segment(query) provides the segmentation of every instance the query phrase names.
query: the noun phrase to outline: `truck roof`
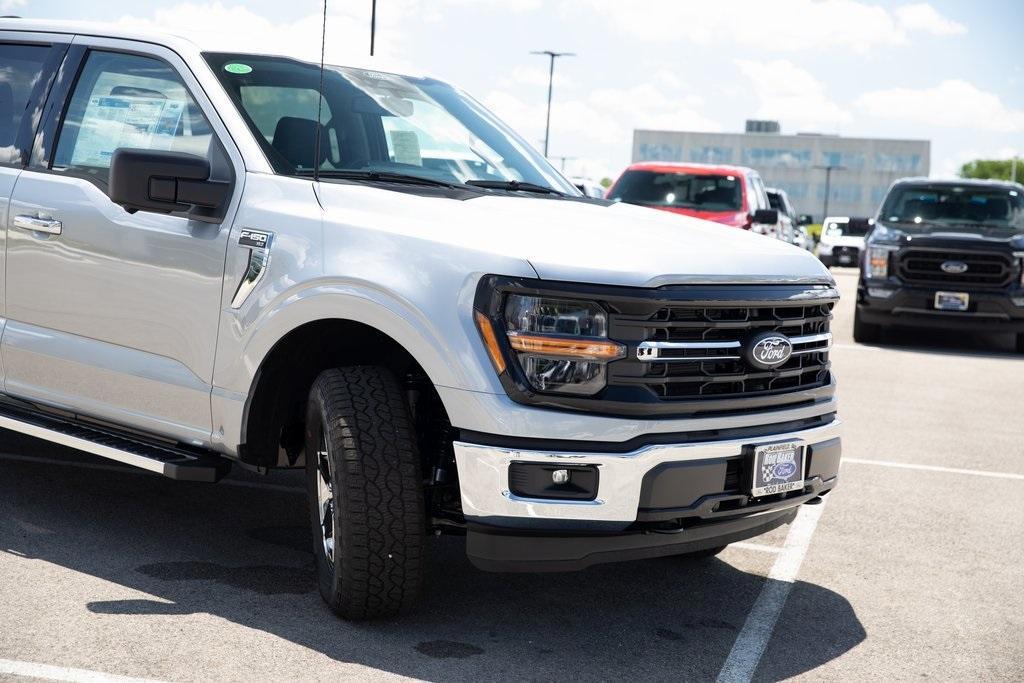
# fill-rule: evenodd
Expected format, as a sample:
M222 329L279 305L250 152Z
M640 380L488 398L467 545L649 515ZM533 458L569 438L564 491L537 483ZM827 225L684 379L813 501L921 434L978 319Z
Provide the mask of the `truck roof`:
M679 162L650 161L631 164L626 170L642 170L664 172L692 172L718 174L731 174L744 175L756 172L751 168L743 166L724 164L713 164L693 162Z
M12 31L91 36L147 42L168 47L181 55L200 52L230 52L288 57L293 59L319 62L320 49L319 40L315 46L310 46L307 54L296 54L274 44L236 35L225 35L211 28L177 32L173 30L152 29L146 26L127 23L106 23L82 21L47 20L10 17L0 19L0 31ZM396 64L384 58L367 56L346 59L336 65L407 75L413 77L427 77L431 75L403 64Z

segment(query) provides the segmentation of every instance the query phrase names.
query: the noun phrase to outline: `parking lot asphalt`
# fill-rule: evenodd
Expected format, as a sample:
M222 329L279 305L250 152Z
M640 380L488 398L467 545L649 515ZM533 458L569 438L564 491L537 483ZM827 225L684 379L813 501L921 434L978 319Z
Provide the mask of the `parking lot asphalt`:
M314 584L300 473L233 474L219 485L177 483L9 433L0 434L0 680L34 676L74 681L101 674L168 680L313 680L418 678L435 681L464 680L724 680L801 678L811 680L1020 680L1024 673L1024 357L1014 355L1010 339L924 332L893 333L880 345L856 345L851 336L856 271L835 270L844 298L836 312L833 364L840 384L845 459L838 488L820 506L804 508L796 523L702 561L673 558L599 566L574 574L516 575L482 573L467 563L459 537L432 540L426 592L418 611L400 620L365 624L342 623L323 606Z

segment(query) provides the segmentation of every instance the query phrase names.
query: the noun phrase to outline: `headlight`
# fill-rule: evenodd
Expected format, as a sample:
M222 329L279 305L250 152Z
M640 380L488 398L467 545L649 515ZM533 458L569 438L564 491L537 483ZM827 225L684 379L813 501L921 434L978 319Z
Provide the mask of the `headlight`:
M506 298L504 310L505 334L512 356L530 385L537 391L587 395L592 395L604 388L606 381L606 367L608 362L624 357L625 346L607 339L608 322L606 311L596 302L511 294ZM491 350L492 343L487 337L494 334L487 317L477 314L477 323L497 369L501 372L505 360L494 358L500 349Z
M889 257L893 250L886 247L869 247L868 252L867 267L867 273L869 277L882 279L888 277L889 271Z

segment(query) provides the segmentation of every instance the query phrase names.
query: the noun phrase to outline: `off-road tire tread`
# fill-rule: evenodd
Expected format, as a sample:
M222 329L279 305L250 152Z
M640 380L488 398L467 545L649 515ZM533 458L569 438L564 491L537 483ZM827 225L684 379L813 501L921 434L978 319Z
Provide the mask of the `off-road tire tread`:
M321 580L321 590L330 607L344 619L358 620L388 617L410 609L421 589L425 561L424 552L425 523L419 459L409 414L401 388L391 371L375 366L355 366L330 369L320 374L311 389L310 412L321 410L329 450L332 454L336 507L335 548L335 579L327 592Z

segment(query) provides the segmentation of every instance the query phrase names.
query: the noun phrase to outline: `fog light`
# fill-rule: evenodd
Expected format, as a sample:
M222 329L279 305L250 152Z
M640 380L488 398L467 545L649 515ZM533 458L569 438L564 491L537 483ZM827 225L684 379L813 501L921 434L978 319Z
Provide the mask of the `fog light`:
M1015 305L1019 307L1024 307L1024 297L1014 297L1011 299L1014 304Z
M574 500L596 500L599 476L597 465L573 465L569 466L530 462L514 462L509 465L508 473L509 493L522 498Z
M889 298L894 294L895 290L877 287L870 287L867 289L869 296L877 298Z

